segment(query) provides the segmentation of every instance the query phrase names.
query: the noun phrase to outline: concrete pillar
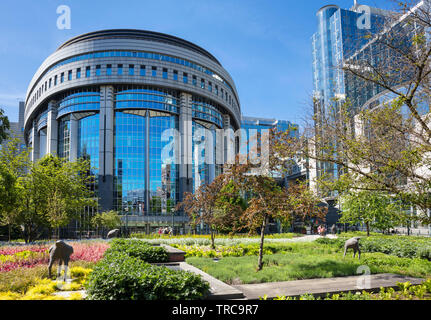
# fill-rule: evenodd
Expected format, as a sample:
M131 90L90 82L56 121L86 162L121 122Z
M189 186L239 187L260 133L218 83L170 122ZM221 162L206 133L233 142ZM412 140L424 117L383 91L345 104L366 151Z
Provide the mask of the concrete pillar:
M56 101L51 101L48 103L47 126L47 135L46 154L48 154L57 155L58 137L58 123L56 118L57 116L57 112Z
M98 178L99 186L100 206L102 210L111 210L113 207L113 182L114 166L113 162L114 126L114 90L113 86L100 86L100 104L99 127L99 180Z
M76 161L76 160L78 156L78 120L77 120L75 115L71 113L70 120L70 142L69 159L71 162Z
M40 140L39 135L37 131L37 122L35 121L33 121L33 125L30 132L31 136L32 143L31 160L32 162L36 162L39 158L40 156L39 152L40 148Z
M179 120L180 142L179 176L179 201L182 201L183 199L184 192L192 192L193 183L192 172L192 138L192 106L191 102L192 98L191 94L181 93L180 101L180 105L179 112L180 110Z

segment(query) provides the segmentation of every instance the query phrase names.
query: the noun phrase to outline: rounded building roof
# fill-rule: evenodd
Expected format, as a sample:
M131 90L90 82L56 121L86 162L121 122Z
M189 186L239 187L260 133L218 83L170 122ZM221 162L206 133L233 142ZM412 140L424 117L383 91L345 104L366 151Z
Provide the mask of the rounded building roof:
M207 51L191 42L177 37L162 33L147 30L129 29L112 29L108 30L101 30L88 33L77 36L67 41L60 46L57 51L76 43L99 39L133 39L153 41L160 42L183 47L196 52L207 57L221 66L220 62L211 54Z

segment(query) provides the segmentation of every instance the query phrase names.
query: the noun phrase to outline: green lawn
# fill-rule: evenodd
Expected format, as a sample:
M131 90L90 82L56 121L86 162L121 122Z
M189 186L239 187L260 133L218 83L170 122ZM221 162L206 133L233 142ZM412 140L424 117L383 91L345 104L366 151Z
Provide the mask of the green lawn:
M417 258L403 258L376 252L362 254L361 260L352 258L351 251L344 259L342 251L330 246L313 242L313 243L279 244L286 249L281 252L264 256L264 265L263 270L257 272L257 256L225 257L216 262L211 258L191 257L185 259L188 263L229 284L254 283L333 277L355 275L358 267L364 264L370 268L371 273L392 273L427 278L431 278L431 261Z

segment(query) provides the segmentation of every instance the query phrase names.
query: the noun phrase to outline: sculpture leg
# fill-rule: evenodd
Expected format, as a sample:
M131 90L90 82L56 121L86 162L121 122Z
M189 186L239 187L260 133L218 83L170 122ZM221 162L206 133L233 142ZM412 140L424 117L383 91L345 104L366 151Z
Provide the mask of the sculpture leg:
M359 248L358 249L358 258L360 261L361 252Z
M64 279L65 283L67 279L68 265L68 261L69 263L68 259L64 261Z
M59 279L61 274L61 268L62 260L59 260L59 262L57 270L57 279Z
M51 279L52 274L51 276L51 270L53 263L52 259L50 259L48 267L48 277Z
M343 258L345 258L347 250L347 248L345 246L344 254Z

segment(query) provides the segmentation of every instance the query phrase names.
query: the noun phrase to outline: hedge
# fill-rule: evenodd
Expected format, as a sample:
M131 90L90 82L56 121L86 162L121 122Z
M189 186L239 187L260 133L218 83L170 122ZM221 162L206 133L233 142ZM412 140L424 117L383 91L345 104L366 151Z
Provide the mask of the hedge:
M116 252L121 252L125 253L130 256L138 258L143 261L149 263L159 263L168 262L169 260L168 254L164 247L157 246L153 246L141 240L133 239L114 239L111 243L111 247L107 251L107 253Z
M130 256L128 253L116 251L109 251L102 260L97 263L86 284L88 299L93 300L190 300L201 299L205 297L209 289L208 283L202 280L200 276L184 271L175 271L163 266L154 266L136 257Z

